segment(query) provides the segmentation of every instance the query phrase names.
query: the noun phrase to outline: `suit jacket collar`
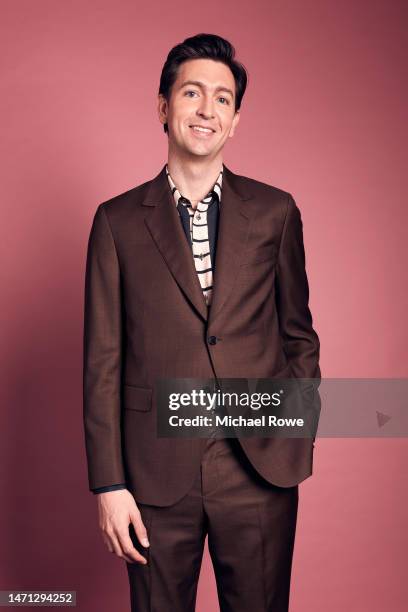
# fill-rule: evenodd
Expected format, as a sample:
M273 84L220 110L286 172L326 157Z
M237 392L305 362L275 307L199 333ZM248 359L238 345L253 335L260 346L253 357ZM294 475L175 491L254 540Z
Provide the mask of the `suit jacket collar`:
M166 174L166 163L157 176L151 181L142 205L150 208L145 218L145 223L170 272L187 298L202 318L208 322L208 327L213 323L227 299L233 287L238 272L251 223L251 217L246 201L254 197L245 178L235 174L223 163L222 200L220 210L219 227L217 243L212 299L210 307L206 304L198 278L190 248L182 228Z

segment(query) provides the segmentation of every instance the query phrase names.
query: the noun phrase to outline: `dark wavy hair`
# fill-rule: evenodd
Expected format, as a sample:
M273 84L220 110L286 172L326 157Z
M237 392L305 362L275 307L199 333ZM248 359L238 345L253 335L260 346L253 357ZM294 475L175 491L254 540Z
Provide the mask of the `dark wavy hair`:
M229 67L234 77L236 89L235 104L235 112L240 109L242 100L247 86L248 78L248 74L244 65L235 59L235 49L231 43L225 39L217 35L213 34L200 33L192 37L187 38L181 43L172 48L168 55L161 74L159 91L169 103L172 87L177 77L179 67L183 62L193 59L210 59L221 62ZM163 127L165 132L168 133L168 127L166 122Z

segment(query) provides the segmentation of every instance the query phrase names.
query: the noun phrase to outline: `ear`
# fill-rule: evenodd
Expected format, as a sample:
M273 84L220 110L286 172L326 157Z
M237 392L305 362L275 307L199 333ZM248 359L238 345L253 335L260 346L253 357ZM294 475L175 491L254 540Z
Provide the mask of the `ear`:
M168 108L168 104L166 99L162 94L158 94L158 113L159 119L162 124L165 124L167 121Z
M240 110L236 111L232 122L232 126L229 133L229 137L233 137L235 130L239 122L240 118Z

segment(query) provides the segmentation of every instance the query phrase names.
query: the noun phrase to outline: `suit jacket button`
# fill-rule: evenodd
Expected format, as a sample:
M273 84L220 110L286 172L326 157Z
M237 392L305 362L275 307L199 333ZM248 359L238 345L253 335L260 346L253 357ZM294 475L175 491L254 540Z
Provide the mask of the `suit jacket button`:
M214 336L210 336L208 339L208 343L212 345L215 345L217 342L217 338Z

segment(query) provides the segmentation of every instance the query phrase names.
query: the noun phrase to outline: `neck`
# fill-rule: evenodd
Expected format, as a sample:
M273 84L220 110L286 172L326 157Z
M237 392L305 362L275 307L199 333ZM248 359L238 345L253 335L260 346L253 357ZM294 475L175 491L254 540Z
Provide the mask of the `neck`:
M183 196L189 199L194 207L199 201L205 197L213 186L222 168L222 156L218 155L213 159L198 158L194 159L182 157L169 151L168 159L167 163L169 172L177 188Z

